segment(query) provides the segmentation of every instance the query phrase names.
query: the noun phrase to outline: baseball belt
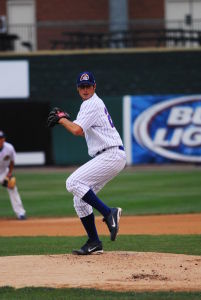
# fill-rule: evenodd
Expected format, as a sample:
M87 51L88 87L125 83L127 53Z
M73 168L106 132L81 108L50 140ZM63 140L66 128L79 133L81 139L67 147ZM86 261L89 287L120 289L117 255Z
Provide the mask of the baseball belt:
M111 148L114 148L112 147L108 147L110 148L106 148L102 150L97 152L95 156L96 156ZM118 148L123 151L124 151L124 147L122 146L118 146Z

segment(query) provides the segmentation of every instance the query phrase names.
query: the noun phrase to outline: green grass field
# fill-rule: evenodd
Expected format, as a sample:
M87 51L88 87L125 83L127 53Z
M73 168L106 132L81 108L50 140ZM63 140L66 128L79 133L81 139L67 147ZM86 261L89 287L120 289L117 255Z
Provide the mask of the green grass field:
M109 182L99 194L99 197L105 201L110 206L118 206L122 207L125 215L163 214L174 213L190 213L201 212L201 167L198 167L193 170L167 171L154 170L146 171L131 171L125 170L117 177L113 181ZM65 169L60 172L54 172L52 169L46 172L34 171L28 169L24 172L16 170L18 188L28 215L34 217L51 217L76 216L73 206L72 195L68 193L65 187L65 182L69 174ZM0 197L0 217L9 217L14 215L11 209L6 189L1 188Z
M141 215L179 213L196 213L201 212L201 167L195 167L194 170L180 170L176 171L166 170L143 170L137 171L125 170L102 190L98 195L110 206L118 206L122 207L125 215ZM72 195L67 192L65 188L65 181L69 174L64 168L59 172L55 172L51 169L46 172L42 170L37 171L29 169L23 171L17 168L16 173L18 186L28 217L53 217L76 216L73 208ZM186 300L186 299L195 300L201 299L201 293L174 292L148 293L126 293L108 292L84 289L58 289L36 288L27 288L15 290L9 287L0 288L0 299L71 299L116 299L157 300L161 299ZM101 237L104 243L104 249L107 251L113 251L117 250L162 252L190 254L195 255L201 255L201 239L199 235L189 235L181 236L177 235L153 236L137 235L139 236L122 236L120 235L115 243L111 243L106 236ZM83 237L0 237L0 256L38 254L51 254L70 253L73 247L79 246L86 239ZM0 195L0 217L15 217L12 211L6 189L1 188Z
M160 235L156 236L148 235L138 235L134 236L124 235L119 235L117 240L113 243L105 236L99 236L103 242L105 251L119 251L154 252L169 253L193 255L201 255L201 239L199 235ZM61 254L71 253L73 248L78 248L86 242L86 237L53 237L38 237L0 237L0 256L21 255Z
M85 300L142 300L195 300L201 300L201 293L197 292L191 293L176 292L178 293L171 292L167 293L166 292L146 293L140 293L130 292L126 293L120 292L109 292L99 291L91 289L62 289L40 288L27 288L15 290L9 287L5 287L0 289L0 300L20 300L24 299L33 300L76 300L80 299Z
M130 292L126 293L120 292L109 292L99 291L91 289L62 289L40 288L27 288L15 290L9 287L5 287L0 289L0 299L3 300L31 300L76 300L80 299L85 300L143 300L196 300L201 300L201 293L197 292L189 293L178 292L176 293L172 292L166 293L167 292L145 293L140 293Z

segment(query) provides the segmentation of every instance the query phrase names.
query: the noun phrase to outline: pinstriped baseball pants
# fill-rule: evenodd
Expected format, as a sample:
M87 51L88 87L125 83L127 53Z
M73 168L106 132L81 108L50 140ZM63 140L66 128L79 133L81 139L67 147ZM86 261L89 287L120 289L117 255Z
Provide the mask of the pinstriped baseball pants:
M10 200L13 210L18 218L21 215L23 215L27 212L24 209L21 199L21 198L18 191L17 186L15 186L14 189L11 189L7 188L8 193L10 198ZM1 174L0 175L0 184L2 183L8 172L8 168Z
M86 163L79 168L68 177L66 181L66 186L67 190L73 194L74 207L78 216L81 218L85 217L89 215L93 212L93 208L88 204L81 199L91 188L96 195L105 185L108 182L112 179L125 167L126 163L126 157L125 152L121 150L117 147L109 148Z

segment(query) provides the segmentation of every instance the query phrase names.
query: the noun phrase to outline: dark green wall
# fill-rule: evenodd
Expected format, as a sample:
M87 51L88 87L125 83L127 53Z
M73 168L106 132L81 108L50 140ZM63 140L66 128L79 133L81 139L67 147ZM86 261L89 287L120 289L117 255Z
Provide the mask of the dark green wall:
M157 49L156 51L138 51L119 53L107 53L79 54L57 53L37 55L17 55L11 56L1 55L0 60L17 59L28 59L30 63L30 90L31 92L30 101L49 102L50 106L60 106L70 112L74 120L81 104L75 86L77 74L84 70L91 70L95 74L97 85L97 93L105 102L118 130L122 137L122 95L151 94L192 94L201 93L201 50L195 50L181 51L183 50L161 51ZM86 144L83 138L73 137L62 128L58 126L52 130L53 138L53 161L57 164L80 164L88 159Z
M72 55L65 54L49 55L5 56L0 56L0 60L7 59L20 59L24 58L30 60L31 84L31 98L35 101L51 101L56 99L57 101L68 100L77 96L75 85L77 74L85 69L93 71L95 75L97 83L97 90L100 96L118 96L128 94L154 94L158 93L162 94L169 93L201 93L201 87L200 83L201 77L201 51L196 50L182 51L177 50L165 52L164 51L148 52L118 53L106 54L94 54Z

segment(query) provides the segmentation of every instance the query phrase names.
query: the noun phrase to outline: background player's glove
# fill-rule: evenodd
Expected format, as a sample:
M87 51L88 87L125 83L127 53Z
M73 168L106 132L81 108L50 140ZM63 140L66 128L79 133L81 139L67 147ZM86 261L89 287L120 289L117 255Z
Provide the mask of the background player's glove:
M6 176L4 179L3 184L2 182L2 186L6 187L10 189L13 189L16 185L16 178L13 176L9 176L11 177Z
M47 126L50 127L54 127L57 123L58 125L58 121L62 118L70 119L70 115L68 113L57 107L55 107L49 114L47 121Z

